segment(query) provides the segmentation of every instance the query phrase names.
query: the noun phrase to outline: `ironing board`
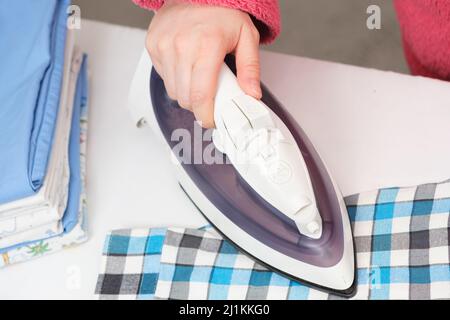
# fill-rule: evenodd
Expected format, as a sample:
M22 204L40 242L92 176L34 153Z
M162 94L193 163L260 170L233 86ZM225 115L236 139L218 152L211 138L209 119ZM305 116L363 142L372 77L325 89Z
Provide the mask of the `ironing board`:
M183 194L174 178L165 152L156 140L149 137L148 129L137 130L130 120L126 106L129 85L142 50L145 31L84 20L77 36L78 45L89 54L91 77L90 123L87 172L90 241L82 246L32 261L0 270L0 299L40 298L57 299L92 299L100 264L103 241L109 229L164 226L199 227L205 223L189 200ZM262 77L264 81L300 122L321 154L345 195L388 186L401 186L440 181L450 177L450 125L450 84L438 81L267 52L262 52Z

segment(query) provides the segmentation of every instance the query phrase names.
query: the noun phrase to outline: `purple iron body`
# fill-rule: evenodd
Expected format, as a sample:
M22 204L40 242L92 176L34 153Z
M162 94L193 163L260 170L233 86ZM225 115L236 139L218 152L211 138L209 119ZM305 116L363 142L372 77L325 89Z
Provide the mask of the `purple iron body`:
M316 239L305 235L300 232L295 222L261 196L242 176L219 150L214 150L217 156L223 158L223 164L197 164L191 159L193 152L179 155L178 159L181 164L178 168L181 186L206 218L214 227L239 248L266 266L294 280L324 291L347 297L354 295L356 281L353 242L347 211L342 198L320 157L304 132L298 124L263 85L263 101L288 129L294 139L306 165L322 224L320 237ZM192 113L179 107L177 103L168 97L162 80L153 68L150 79L150 90L154 116L169 147L173 150L179 142L172 139L174 130L183 129L190 133L192 148L199 147L203 150L212 143L210 141L194 142L194 130L202 130L196 122ZM227 57L227 65L234 71L234 61Z

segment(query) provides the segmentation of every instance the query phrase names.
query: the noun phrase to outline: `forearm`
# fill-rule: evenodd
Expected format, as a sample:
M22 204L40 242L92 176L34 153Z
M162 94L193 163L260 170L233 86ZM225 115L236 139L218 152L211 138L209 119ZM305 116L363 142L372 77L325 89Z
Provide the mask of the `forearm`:
M213 5L236 9L249 13L253 17L254 22L260 33L262 43L270 43L279 35L281 27L280 18L280 14L278 0L181 0L179 1L195 4L202 4ZM164 4L165 0L132 0L138 5L144 8L152 10L157 10Z

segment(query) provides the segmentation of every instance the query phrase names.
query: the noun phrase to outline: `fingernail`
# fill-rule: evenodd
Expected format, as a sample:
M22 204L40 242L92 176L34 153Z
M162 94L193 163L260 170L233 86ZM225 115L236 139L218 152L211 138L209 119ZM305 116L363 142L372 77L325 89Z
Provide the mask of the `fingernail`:
M252 89L252 95L256 98L261 98L262 94L260 86L260 82L258 81L253 81L251 85Z

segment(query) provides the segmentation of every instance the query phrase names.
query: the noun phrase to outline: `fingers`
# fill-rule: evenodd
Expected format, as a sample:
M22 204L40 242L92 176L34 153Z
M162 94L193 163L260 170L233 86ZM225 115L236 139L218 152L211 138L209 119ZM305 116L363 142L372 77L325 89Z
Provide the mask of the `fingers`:
M180 106L185 109L192 111L192 108L190 96L191 84L192 64L189 62L182 62L178 60L178 65L177 63L175 70L176 78L175 82L177 95L177 100Z
M259 43L260 39L258 30L252 25L244 25L241 30L240 38L235 51L238 82L245 93L252 96L257 99L261 99L262 94L261 90L260 79Z
M159 41L156 45L156 49L152 47L150 51L156 69L164 81L167 93L171 99L176 100L180 106L193 112L196 118L203 127L210 128L214 127L214 100L217 88L217 83L219 74L227 49L220 39L219 35L208 34L196 35L192 34L190 35L179 35L174 37L169 41ZM191 44L196 42L196 46Z
M147 47L154 66L164 82L168 96L177 101L180 106L193 112L198 120L205 127L214 127L214 102L219 74L226 53L235 52L239 84L246 93L258 99L261 97L258 48L259 44L259 33L253 24L249 15L241 11L212 6L193 6L185 3L167 2L154 18L149 28L147 40Z
M177 96L177 100L180 106L188 110L192 111L191 101L190 96L191 80L192 68L196 58L196 46L191 45L196 41L188 36L184 35L180 35L174 38L174 48L177 57L176 61L175 72L175 81Z
M161 76L164 81L165 86L168 96L173 100L177 100L176 76L176 70L175 72L176 62L176 56L173 50L169 49L164 49L166 50L161 50L160 58L162 67L162 72Z
M220 43L211 43L208 47L208 52L200 56L199 57L193 67L192 71L190 97L192 109L197 120L200 121L202 126L206 128L214 128L214 101L217 89L218 78L223 61L225 57L226 51Z

